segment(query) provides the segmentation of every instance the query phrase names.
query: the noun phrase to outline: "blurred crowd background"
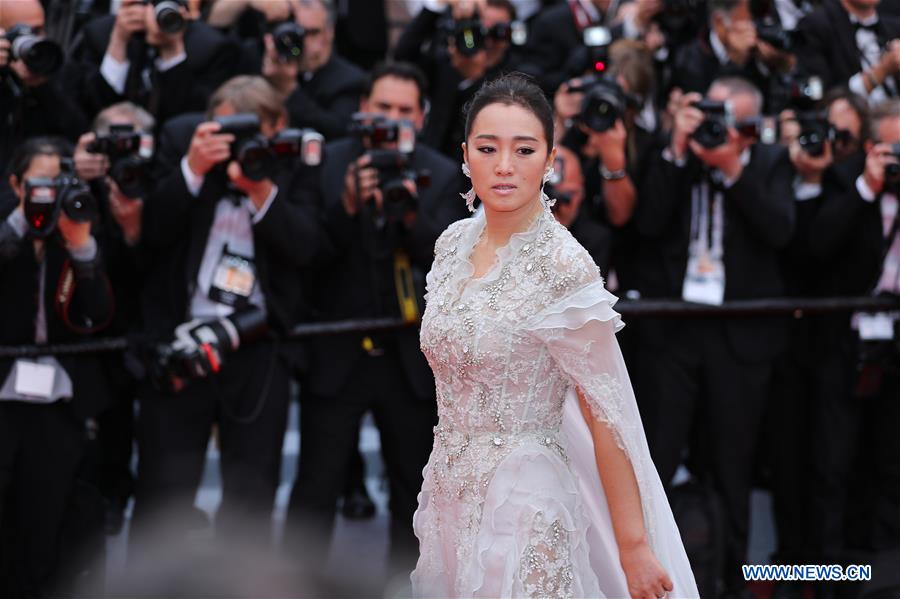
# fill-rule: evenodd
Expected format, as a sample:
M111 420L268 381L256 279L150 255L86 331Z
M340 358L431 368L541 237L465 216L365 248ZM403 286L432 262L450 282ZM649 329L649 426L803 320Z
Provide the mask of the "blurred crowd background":
M129 526L127 594L380 595L384 589L355 587L353 563L338 581L323 571L336 513L363 520L374 513L358 448L360 423L370 413L380 434L391 518L389 592L400 592L418 553L411 521L438 413L432 374L418 347L417 329L436 238L451 222L470 216L459 194L470 186L461 172L464 106L484 81L514 70L535 78L555 107L557 158L549 188L555 216L590 253L622 300L665 300L719 306L734 300L893 298L900 290L900 0L0 0L0 346L6 348L128 339L126 351L0 352L0 591L3 597L95 596L104 592L104 537ZM669 493L703 597L752 597L739 568L746 561L752 488L771 492L778 544L772 564L875 564L872 584L782 582L767 590L774 597L899 597L900 550L900 385L895 313L844 310L819 314L635 317L620 335L654 460ZM300 461L283 532L273 539L271 521L289 405L300 399ZM214 522L193 506L211 434L219 450L223 493ZM220 561L211 553L183 550L200 536L219 549L241 547L238 559ZM357 327L297 338L297 326L355 320ZM387 318L414 326L372 329L372 320Z

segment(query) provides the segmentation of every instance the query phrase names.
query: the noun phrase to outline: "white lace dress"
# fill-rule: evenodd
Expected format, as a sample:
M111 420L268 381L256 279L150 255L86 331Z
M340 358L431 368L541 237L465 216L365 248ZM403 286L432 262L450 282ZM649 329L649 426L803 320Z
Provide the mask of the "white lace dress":
M426 468L413 526L420 542L420 558L411 577L415 596L470 597L627 597L628 593L593 452L593 443L573 390L576 384L585 395L595 417L608 423L635 470L652 549L676 584L671 597L697 596L696 586L660 481L651 462L628 376L614 334L622 325L612 306L617 299L605 290L599 271L586 251L546 208L526 232L515 234L497 254L497 262L484 277L474 280L470 254L485 228L484 214L452 224L437 241L433 267L427 278L427 305L421 326L421 345L436 378L439 418L433 450Z

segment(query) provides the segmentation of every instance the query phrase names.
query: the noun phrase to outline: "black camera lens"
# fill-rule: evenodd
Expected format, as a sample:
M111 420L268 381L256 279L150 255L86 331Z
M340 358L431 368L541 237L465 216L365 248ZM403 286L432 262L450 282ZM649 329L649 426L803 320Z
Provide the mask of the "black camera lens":
M260 137L247 140L240 144L236 151L236 159L239 163L244 176L253 181L259 181L263 179L267 176L269 163L272 157L268 147L267 139Z
M95 214L95 210L94 199L87 185L78 180L68 180L60 193L60 201L62 209L68 218L76 222L90 222Z
M457 22L453 38L456 51L462 55L467 57L471 57L484 48L484 40L485 34L479 20L466 20Z
M173 0L163 0L155 3L155 9L154 7L156 21L161 31L168 34L175 34L185 29L187 23L184 17L180 11L181 4Z
M276 25L271 29L271 33L276 51L280 57L287 59L298 59L302 57L304 43L305 31L302 27L291 21L286 21Z
M724 144L727 140L727 126L719 117L707 117L697 128L692 137L702 146L708 149L716 148Z
M149 162L137 156L129 156L113 163L110 169L109 175L119 188L123 195L129 198L143 198L150 192Z
M10 52L13 60L22 60L33 75L46 76L53 74L61 68L63 61L63 55L62 48L56 43L43 37L34 34L30 27L22 25L15 25L6 36L11 42Z

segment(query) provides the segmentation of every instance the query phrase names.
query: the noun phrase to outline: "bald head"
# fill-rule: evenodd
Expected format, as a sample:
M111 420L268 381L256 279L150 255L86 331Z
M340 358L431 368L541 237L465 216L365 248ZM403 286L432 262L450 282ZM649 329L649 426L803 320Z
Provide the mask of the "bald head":
M44 23L44 10L39 0L0 0L0 28L8 29L17 24L26 24L37 30L42 30Z

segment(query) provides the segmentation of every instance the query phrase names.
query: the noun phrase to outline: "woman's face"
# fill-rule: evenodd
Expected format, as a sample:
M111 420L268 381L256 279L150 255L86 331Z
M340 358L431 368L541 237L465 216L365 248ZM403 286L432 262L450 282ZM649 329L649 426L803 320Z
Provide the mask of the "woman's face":
M548 155L547 140L541 123L532 112L518 105L509 105L494 103L483 108L476 117L467 140L463 145L464 158L470 169L473 188L487 209L498 212L513 212L531 209L539 199L543 176L547 168L554 163L555 149Z
M32 159L27 169L23 174L21 180L17 180L12 176L10 182L20 202L24 197L25 180L29 178L56 178L60 173L60 156L53 154L37 154Z

